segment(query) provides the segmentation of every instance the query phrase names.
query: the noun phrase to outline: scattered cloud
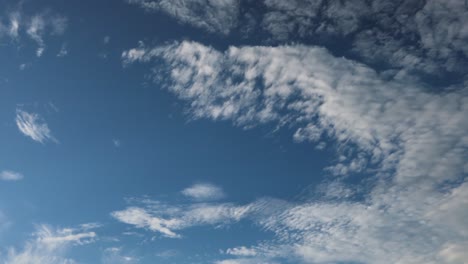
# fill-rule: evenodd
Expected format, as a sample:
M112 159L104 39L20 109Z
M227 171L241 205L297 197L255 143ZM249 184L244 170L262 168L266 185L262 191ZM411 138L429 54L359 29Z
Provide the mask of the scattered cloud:
M337 162L324 171L336 176L336 181L324 183L318 191L325 195L315 201L295 203L268 199L241 206L249 209L241 215L275 234L276 240L262 242L255 247L256 256L229 259L224 263L269 263L282 258L299 259L308 263L450 263L464 256L458 249L468 241L467 226L463 224L467 205L466 194L468 168L465 164L468 147L468 87L464 84L443 88L441 93L428 90L426 85L413 78L397 77L389 78L365 65L342 57L334 57L324 48L302 45L231 47L222 52L196 42L184 42L150 48L141 43L139 47L123 52L122 59L126 65L136 62L158 63L152 72L152 79L186 102L192 118L206 118L214 120L230 120L236 125L245 128L271 123L294 129L294 140L299 141L321 142L322 138L334 139L337 152ZM355 191L345 184L346 177L357 173L361 175L364 188ZM137 221L139 226L147 228L154 217L161 221L160 214L143 210L148 214L145 221ZM176 222L189 217L191 210L185 209L186 214L163 219ZM193 224L164 224L171 230L193 226ZM447 214L451 221L442 221ZM233 209L240 206L228 205Z
M5 25L0 22L0 37L5 36L11 39L15 43L19 43L22 36L26 36L33 40L37 44L36 53L36 57L41 57L46 49L46 38L50 36L58 36L63 35L67 27L67 18L63 16L50 11L47 11L31 15L18 11L7 13L7 19L8 23ZM2 20L1 16L0 20Z
M5 170L0 172L0 180L7 181L18 181L23 179L24 177L22 174L14 171Z
M199 183L201 184L196 184L183 190L182 194L188 197L197 201L202 201L217 200L223 198L225 195L222 189L219 187L215 185L207 183Z
M19 251L13 248L8 249L8 253L2 263L9 264L23 264L34 263L55 264L76 263L71 259L64 257L67 248L71 246L82 245L94 242L97 237L96 233L92 231L84 231L79 229L71 228L58 229L45 225L41 225L37 227L37 231L33 234L33 238L26 242L23 249Z
M168 1L160 0L126 0L130 3L137 5L147 10L160 10L181 21L212 32L230 33L234 29L243 29L251 35L269 33L273 42L282 43L294 40L305 40L317 44L323 44L330 40L334 43L342 40L352 45L340 47L341 52L385 69L392 75L405 74L409 71L415 71L437 75L449 72L466 74L468 54L468 31L465 27L468 23L468 9L465 1L453 0L441 2L436 0L424 1L407 0L399 2L354 0L350 1L312 1L294 0L286 2L279 0L264 0L256 2L257 8L252 10L250 1L231 0L227 1L191 0Z
M18 128L22 134L29 137L35 141L41 143L45 143L46 141L50 141L57 142L57 140L53 137L51 132L48 126L39 114L25 111L17 108L16 114L16 118L15 120Z
M204 29L210 32L215 32L224 34L228 34L237 24L237 17L239 10L240 0L225 0L221 1L203 0L125 0L130 4L139 6L147 11L161 11L177 19L183 23L189 24L195 27Z

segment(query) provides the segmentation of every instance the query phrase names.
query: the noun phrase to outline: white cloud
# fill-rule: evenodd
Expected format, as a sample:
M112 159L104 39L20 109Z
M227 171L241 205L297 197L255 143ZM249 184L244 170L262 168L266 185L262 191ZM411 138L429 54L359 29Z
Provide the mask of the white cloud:
M81 245L89 243L92 243L97 236L95 232L89 231L82 232L82 230L73 228L55 229L46 225L41 225L37 227L37 232L33 234L33 238L27 242L22 250L18 251L13 248L9 249L8 254L2 263L9 264L28 264L32 263L51 264L69 264L76 262L63 256L67 248L74 245Z
M227 34L234 29L249 28L250 34L268 32L277 42L287 42L304 39L318 43L322 40L347 41L353 45L340 47L340 51L384 68L396 75L415 70L436 75L447 72L467 74L468 44L468 11L466 2L459 0L440 1L436 0L426 1L405 0L400 2L354 0L350 1L296 0L285 1L277 0L267 0L257 1L257 9L251 15L249 12L251 3L247 1L230 0L226 1L200 0L180 0L176 1L154 0L126 0L130 3L137 5L147 10L160 10L181 21L209 31ZM255 28L257 23L250 21L249 17L259 18L259 27Z
M16 181L21 180L25 177L22 174L14 171L5 170L0 172L0 180L7 181Z
M191 24L193 26L207 30L211 32L217 32L225 34L229 33L231 29L237 25L237 18L239 10L239 0L166 0L127 0L128 3L137 5L148 11L161 11L179 20L183 23Z
M18 108L16 112L16 117L15 121L20 132L37 142L43 143L47 141L52 141L56 142L56 140L53 136L48 126L39 114L27 112Z
M9 37L12 41L12 43L19 44L21 43L21 36L25 34L37 44L36 53L36 57L41 57L46 49L46 38L49 36L56 36L63 35L67 27L67 18L58 14L48 11L38 13L31 15L18 11L7 13L8 24L4 25L0 22L0 37L5 36Z
M242 247L230 248L229 247L226 251L226 254L238 256L253 256L257 255L257 254L256 250L252 248L248 248L244 246L240 246Z
M198 201L203 201L216 200L224 197L225 195L222 189L219 187L212 184L206 183L199 183L201 184L196 184L183 190L182 194L188 197Z
M10 17L10 25L8 30L8 34L11 38L15 39L18 38L19 33L20 21L20 14L18 13L11 13L9 19Z
M188 205L180 205L170 206L162 204L158 202L151 202L151 204L143 207L129 207L124 210L112 212L112 216L121 222L132 225L138 228L145 228L159 233L168 238L180 238L181 236L176 231L196 226L211 225L220 226L235 222L247 216L251 206L235 206L231 204L204 204L204 203Z
M256 257L228 261L250 261L258 264L258 259L273 260L277 258L299 258L308 263L335 263L351 261L366 263L447 263L462 256L458 249L468 241L467 227L464 222L467 205L465 194L467 173L466 158L468 150L468 87L464 84L447 88L442 92L429 91L426 86L411 78L392 79L379 74L367 66L348 59L335 57L322 48L299 45L268 47L232 47L222 52L198 43L186 41L167 46L148 48L143 45L123 53L124 63L159 61L152 73L154 80L186 102L193 118L208 118L214 120L230 120L237 126L248 127L269 123L295 128L295 140L318 142L325 136L338 144L338 163L326 169L332 174L344 177L357 172L371 176L362 180L369 185L359 190L360 200L353 199L355 193L340 182L321 188L327 196L314 202L296 203L268 200L242 206L249 209L247 216L265 229L275 233L277 240L258 244ZM191 225L173 225L180 229ZM167 67L161 67L161 60Z
M367 61L385 66L421 71L433 74L439 74L443 71L467 73L466 68L468 33L468 10L464 1L453 0L449 1L417 1L409 0L398 2L390 2L383 0L369 2L361 0L324 2L325 1L288 1L287 5L283 1L271 0L263 0L266 10L263 16L263 28L269 32L274 38L284 41L301 38L331 36L340 38L346 38L354 44L353 51ZM367 25L376 25L371 28Z

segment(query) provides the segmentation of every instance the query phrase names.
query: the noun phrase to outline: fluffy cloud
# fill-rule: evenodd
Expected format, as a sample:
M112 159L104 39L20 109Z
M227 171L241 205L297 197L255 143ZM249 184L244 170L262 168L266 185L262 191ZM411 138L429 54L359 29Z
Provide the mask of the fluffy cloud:
M195 200L199 201L216 200L224 197L225 196L223 190L219 187L212 184L204 183L199 183L201 184L196 184L183 190L182 193L184 195Z
M52 141L56 142L56 140L53 136L48 126L39 114L29 112L19 109L17 109L16 113L16 117L15 121L20 132L29 137L35 141L41 143L48 141Z
M199 28L207 30L211 32L217 32L225 34L229 33L231 29L237 25L237 17L239 10L239 0L167 0L127 0L128 3L137 5L148 11L162 11L184 23L187 23Z
M82 227L78 228L73 228L57 229L44 225L39 225L32 239L27 242L22 250L18 251L13 248L10 248L6 257L7 258L1 261L6 264L27 264L32 263L55 264L67 264L75 263L74 260L63 257L63 255L67 248L74 245L81 245L93 242L97 236L96 233L87 229Z
M242 215L276 234L278 241L266 242L256 248L257 255L251 259L244 256L235 261L273 261L278 258L299 258L308 263L337 263L349 261L368 263L454 263L463 256L458 249L468 241L467 226L463 222L467 206L465 193L468 168L465 164L468 148L468 87L464 84L443 88L441 92L435 92L413 78L389 78L376 72L367 66L348 59L335 57L323 48L300 45L269 47L262 46L246 47L232 47L222 52L195 42L184 42L149 49L143 45L123 53L124 63L156 61L157 65L152 71L154 80L186 102L193 118L208 118L214 120L231 120L236 126L249 127L269 123L295 128L294 138L298 141L319 142L325 137L334 139L338 147L338 163L327 169L331 174L345 176L358 172L369 177L364 180L368 187L358 191L361 198L357 199L356 193L339 181L321 187L320 191L328 194L316 202L299 203L271 200L258 201L241 208L249 208L248 213ZM179 220L185 217L164 219L168 221ZM149 219L139 226L148 227ZM191 225L174 225L180 229ZM449 214L451 221L443 221Z
M5 170L0 172L0 180L7 181L16 181L21 180L25 177L22 174L14 171Z

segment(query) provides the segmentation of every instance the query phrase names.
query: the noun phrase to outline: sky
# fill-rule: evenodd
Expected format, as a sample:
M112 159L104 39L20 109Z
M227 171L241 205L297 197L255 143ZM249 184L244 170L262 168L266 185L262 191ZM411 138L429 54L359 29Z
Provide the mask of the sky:
M302 264L468 264L468 2L464 0L360 0L338 1L316 0L131 0L72 1L46 0L0 0L0 264L119 264L123 263Z

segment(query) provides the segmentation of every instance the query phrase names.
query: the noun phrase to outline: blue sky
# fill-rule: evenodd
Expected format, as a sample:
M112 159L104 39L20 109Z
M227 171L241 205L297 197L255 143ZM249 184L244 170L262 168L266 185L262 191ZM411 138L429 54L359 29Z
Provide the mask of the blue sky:
M271 264L282 263L339 264L430 263L467 264L468 224L468 7L466 1L342 1L217 0L15 1L0 1L0 264L130 263L160 263Z

